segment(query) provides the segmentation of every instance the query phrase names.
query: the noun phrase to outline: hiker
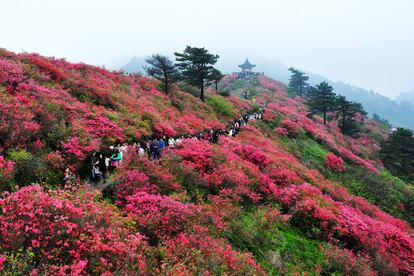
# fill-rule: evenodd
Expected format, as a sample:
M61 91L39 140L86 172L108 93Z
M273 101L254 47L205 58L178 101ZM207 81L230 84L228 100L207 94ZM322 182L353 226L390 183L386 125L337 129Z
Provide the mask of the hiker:
M157 138L155 138L151 144L152 150L152 159L156 159L157 160L161 157L159 149L160 145L160 144Z
M113 147L113 154L111 156L111 166L112 170L116 169L120 164L120 162L122 159L122 157L120 151L118 149L114 149Z
M106 177L107 168L106 163L106 158L104 154L105 153L100 152L98 154L97 152L98 160L98 164L100 175L100 182L105 181Z
M164 138L160 138L162 139L159 139L159 149L158 149L160 157L161 157L163 151L166 146L166 144Z
M91 181L95 182L96 180L100 178L99 164L99 160L96 153L94 153L91 160L92 165L91 176Z
M172 137L171 136L168 140L168 145L170 148L174 148L175 146L175 139Z
M145 150L143 146L139 145L138 150L138 154L141 158L142 157L145 155Z

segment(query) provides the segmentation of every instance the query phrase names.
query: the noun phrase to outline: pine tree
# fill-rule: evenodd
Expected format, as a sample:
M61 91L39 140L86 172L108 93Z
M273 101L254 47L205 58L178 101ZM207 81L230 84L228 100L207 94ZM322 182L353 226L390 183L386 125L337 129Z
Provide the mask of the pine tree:
M360 131L360 124L356 122L357 114L365 115L367 114L360 103L348 101L345 96L339 95L336 100L337 118L340 118L338 125L342 133L351 136Z
M211 78L215 86L215 89L217 93L218 91L218 84L224 76L219 70L214 68L211 75Z
M197 86L200 90L200 99L204 102L204 90L206 82L211 81L214 70L213 66L217 61L219 57L218 55L214 55L209 53L207 49L203 48L199 48L187 46L183 53L174 53L176 57L177 65L181 71L184 81L191 85Z
M161 81L163 85L163 89L166 94L168 94L169 90L171 84L178 81L180 78L180 73L178 69L170 59L166 56L155 54L145 60L150 66L148 67L145 66L144 68L147 74L152 77Z
M397 130L390 134L387 140L382 143L380 153L381 158L386 168L390 170L394 174L400 176L408 176L414 179L414 134L412 130L401 128L397 128Z
M309 112L308 117L310 117L320 112L323 116L324 123L325 125L327 121L327 112L331 112L336 110L336 96L333 92L333 88L326 82L322 82L314 87L311 87L307 95L308 99L307 105L308 103L310 114Z
M307 82L309 78L309 77L305 75L306 74L292 67L288 69L292 74L289 80L289 90L290 90L298 94L299 96L304 97L309 87L308 83Z

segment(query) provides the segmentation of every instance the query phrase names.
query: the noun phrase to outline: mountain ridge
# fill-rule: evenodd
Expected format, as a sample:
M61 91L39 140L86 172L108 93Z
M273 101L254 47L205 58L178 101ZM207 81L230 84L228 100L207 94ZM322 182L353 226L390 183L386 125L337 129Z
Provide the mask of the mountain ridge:
M377 114L381 117L388 120L392 125L397 126L414 129L414 105L412 102L404 103L399 99L394 100L373 91L340 81L333 81L321 75L304 70L305 73L310 77L309 82L311 85L315 85L326 80L333 88L335 93L346 96L348 99L362 103L365 109L370 115ZM259 57L253 57L252 61L257 62L257 70L265 73L271 77L279 80L286 84L289 82L290 73L287 67L280 61ZM128 73L143 72L142 67L145 63L145 58L134 57L127 63L121 69ZM237 64L243 60L239 57L226 57L226 62L222 61L218 63L218 67L225 72L233 72L238 70Z

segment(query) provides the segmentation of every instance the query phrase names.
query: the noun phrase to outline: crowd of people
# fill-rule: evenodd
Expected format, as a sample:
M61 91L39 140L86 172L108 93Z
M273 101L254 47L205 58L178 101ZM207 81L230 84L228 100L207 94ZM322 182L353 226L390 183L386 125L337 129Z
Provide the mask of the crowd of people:
M107 174L113 171L122 164L122 162L129 151L135 151L140 156L148 156L149 159L154 160L158 160L163 156L163 151L167 148L173 148L180 145L185 139L189 139L206 140L212 143L217 143L220 136L225 135L236 137L241 127L245 125L252 120L258 120L262 118L265 107L262 107L257 111L246 114L240 117L231 123L224 129L219 129L215 128L194 134L188 134L175 137L158 137L142 142L137 142L130 146L126 143L115 146L110 146L109 150L96 152L93 155L91 161L92 165L91 176L91 181L96 182L100 182L105 181Z

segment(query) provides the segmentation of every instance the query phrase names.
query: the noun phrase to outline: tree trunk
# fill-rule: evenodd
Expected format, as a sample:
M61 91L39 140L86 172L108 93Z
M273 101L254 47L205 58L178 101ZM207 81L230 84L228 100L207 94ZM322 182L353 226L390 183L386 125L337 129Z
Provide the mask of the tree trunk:
M215 84L215 89L217 93L218 91L218 81L216 81Z
M164 86L165 92L168 96L169 88L168 84L169 82L168 76L166 71L164 69Z
M326 125L326 111L323 112L324 125Z
M200 98L204 103L204 81L201 82L200 91Z

